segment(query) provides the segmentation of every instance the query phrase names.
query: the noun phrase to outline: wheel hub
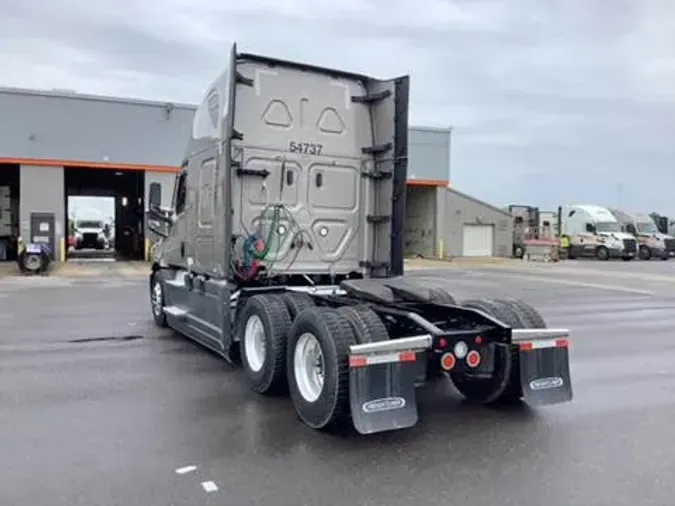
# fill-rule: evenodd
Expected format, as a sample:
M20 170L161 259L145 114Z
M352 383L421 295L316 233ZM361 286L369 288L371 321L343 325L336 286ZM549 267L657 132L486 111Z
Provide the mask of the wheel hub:
M246 322L244 337L245 354L249 367L255 372L260 371L264 365L266 348L264 327L260 317L256 315L252 315Z
M27 255L25 259L25 265L27 269L32 271L37 270L40 268L41 264L41 259L39 255Z
M325 369L325 363L323 354L318 339L312 334L308 332L301 335L296 345L293 360L294 370L296 382L299 392L306 401L313 402L317 400L323 390Z

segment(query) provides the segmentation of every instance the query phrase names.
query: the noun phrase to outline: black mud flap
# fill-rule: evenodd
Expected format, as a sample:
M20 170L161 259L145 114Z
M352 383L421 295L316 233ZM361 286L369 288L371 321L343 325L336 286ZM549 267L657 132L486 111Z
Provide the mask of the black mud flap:
M355 429L362 434L369 434L386 431L408 428L414 426L418 419L418 414L416 400L415 383L419 368L416 361L412 361L350 366L350 393L351 415Z
M571 401L573 397L569 360L569 352L567 346L557 346L553 344L549 346L540 346L536 343L521 343L519 353L520 374L524 400L530 405L539 406L563 403Z

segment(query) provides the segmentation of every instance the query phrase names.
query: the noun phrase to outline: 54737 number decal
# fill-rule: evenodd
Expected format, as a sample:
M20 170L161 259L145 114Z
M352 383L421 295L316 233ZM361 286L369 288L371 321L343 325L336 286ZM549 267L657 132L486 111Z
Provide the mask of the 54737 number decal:
M294 141L290 141L288 147L289 152L294 153L311 155L318 156L322 154L323 144L300 142Z

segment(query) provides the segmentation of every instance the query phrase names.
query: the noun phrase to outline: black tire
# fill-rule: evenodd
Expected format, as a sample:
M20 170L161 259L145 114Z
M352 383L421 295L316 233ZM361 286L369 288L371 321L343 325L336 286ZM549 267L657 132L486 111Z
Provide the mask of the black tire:
M599 246L596 250L596 256L598 260L606 261L609 260L610 256L609 251L605 246Z
M357 341L350 324L345 316L336 310L316 307L307 309L298 315L289 332L287 351L287 367L290 396L299 418L311 428L319 430L338 429L351 422L349 396L349 346ZM308 400L301 392L296 375L296 352L301 338L307 334L313 336L319 344L323 358L323 384L316 399ZM297 367L302 368L301 362Z
M644 246L640 246L638 251L638 255L641 260L650 260L652 256L652 253L650 248L649 247L642 245Z
M514 246L514 250L513 255L516 259L520 259L524 258L525 250L522 246L518 245Z
M356 342L360 344L383 341L389 340L389 334L384 324L378 315L368 307L363 304L358 306L344 306L339 308L338 312L344 316L352 328L355 335Z
M25 274L42 274L47 272L51 260L46 251L43 248L40 253L28 253L24 247L18 257L17 262L20 270Z
M296 318L297 315L305 309L315 306L314 301L309 294L297 292L285 292L280 297L288 311L292 321Z
M157 269L151 276L149 285L151 309L154 321L156 325L162 328L168 327L166 315L163 310L165 306L164 289L164 278L163 271Z
M237 318L237 334L239 339L240 359L251 389L260 394L269 395L275 395L286 392L286 382L285 359L287 335L291 324L291 320L285 305L279 296L271 295L256 295L249 298ZM264 350L259 350L263 355L260 360L256 361L253 356L257 353L254 346L254 327L261 326L262 335L257 334L264 344ZM247 340L247 329L251 337Z
M529 328L534 329L539 328L546 329L547 325L544 319L538 311L529 304L521 300L513 299L497 299L498 302L509 305L516 314L519 319L522 326L513 328Z
M470 402L481 404L491 404L497 402L511 402L516 401L522 397L518 363L518 350L514 346L509 350L502 346L497 346L495 350L495 371L490 378L474 377L470 375L450 372L450 377L453 383L462 396ZM469 300L461 302L462 306L479 310L499 320L512 328L523 328L523 321L510 305L499 300L483 298L475 300Z
M424 280L420 282L420 286L424 287L429 289L430 293L430 300L435 303L440 304L456 305L457 303L454 297L445 288L438 284L431 281Z
M663 261L668 261L670 257L667 253L663 255L659 258Z

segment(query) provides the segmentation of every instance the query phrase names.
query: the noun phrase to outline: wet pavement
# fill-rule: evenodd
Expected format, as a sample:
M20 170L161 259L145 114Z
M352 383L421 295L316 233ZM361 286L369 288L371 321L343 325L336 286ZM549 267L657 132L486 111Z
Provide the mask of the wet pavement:
M568 506L670 505L675 491L675 446L671 445L675 415L675 291L644 289L636 279L595 279L589 274L555 274L549 279L537 272L451 269L415 273L446 281L457 297L506 294L524 298L539 307L550 326L572 328L572 369L576 399L570 404L533 410L523 407L498 410L465 405L447 383L438 383L420 394L420 423L411 430L366 438L315 433L297 420L289 400L261 398L248 390L241 372L182 338L155 328L150 321L145 280L120 279L7 278L0 280L0 505L106 505L180 506L184 505L355 506L469 505Z

